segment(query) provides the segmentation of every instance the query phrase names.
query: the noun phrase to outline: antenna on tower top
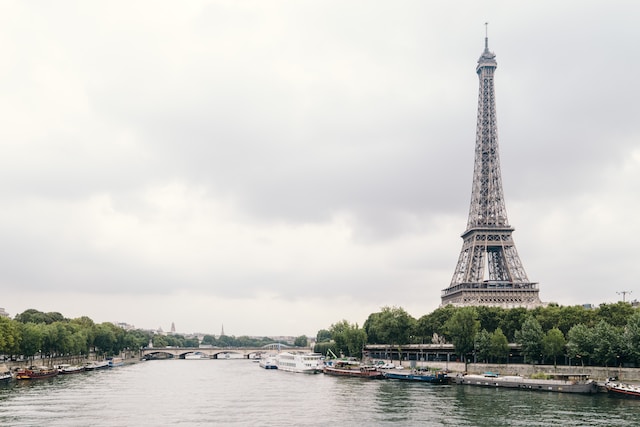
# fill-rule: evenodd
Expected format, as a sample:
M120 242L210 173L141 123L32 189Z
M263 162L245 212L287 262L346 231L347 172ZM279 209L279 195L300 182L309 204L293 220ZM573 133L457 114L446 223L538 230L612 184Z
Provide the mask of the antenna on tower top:
M488 50L488 22L485 22L485 49Z

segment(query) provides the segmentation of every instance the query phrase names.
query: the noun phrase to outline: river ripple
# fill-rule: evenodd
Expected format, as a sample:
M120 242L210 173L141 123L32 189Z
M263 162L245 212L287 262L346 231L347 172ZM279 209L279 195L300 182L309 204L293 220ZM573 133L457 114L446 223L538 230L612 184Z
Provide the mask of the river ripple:
M252 426L314 426L409 425L432 426L639 426L640 401L618 399L603 395L588 396L449 385L442 386L386 380L376 380L297 374L261 369L255 363L245 360L172 360L144 362L113 369L13 384L0 388L0 426L95 426L99 427L138 426Z

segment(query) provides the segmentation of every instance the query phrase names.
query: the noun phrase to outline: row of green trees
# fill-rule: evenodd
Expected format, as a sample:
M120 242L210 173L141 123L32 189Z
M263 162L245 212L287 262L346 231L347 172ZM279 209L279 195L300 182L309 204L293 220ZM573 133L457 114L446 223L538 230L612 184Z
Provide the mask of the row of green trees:
M232 336L222 335L217 338L212 335L205 335L202 340L202 345L210 345L216 347L257 347L276 342L269 338L257 338L245 336L236 337Z
M85 316L73 319L68 319L58 312L42 312L35 309L29 309L11 319L0 316L0 356L7 358L33 358L37 355L43 357L73 356L84 355L94 352L101 356L109 356L116 355L128 350L134 351L147 347L150 341L155 347L197 347L201 344L197 337L187 337L178 334L162 335L138 329L126 330L109 322L96 324L93 320ZM222 335L216 338L212 335L204 335L202 344L220 347L259 347L276 341L266 337L260 338L244 336L239 337ZM294 346L307 347L307 336L300 336L295 339Z
M472 358L477 361L498 362L508 361L511 352L509 343L519 343L526 362L533 363L547 361L557 362L558 358L566 356L584 363L606 366L626 364L640 365L640 312L626 302L603 304L594 309L577 306L561 306L554 304L530 310L523 308L507 309L483 306L458 308L451 306L442 307L418 319L413 318L404 309L396 307L383 307L381 311L370 315L361 328L344 320L333 325L327 330L318 331L316 351L326 353L327 349L349 356L361 357L364 344L403 345L413 343L452 343L457 353L466 361Z
M68 319L56 312L45 313L34 309L30 309L11 319L0 316L0 354L10 358L20 357L33 359L35 356L48 357L87 355L90 351L106 356L118 354L125 350L131 350L138 349L148 344L151 337L149 332L138 330L125 330L111 323L106 322L97 324L91 319L85 316L73 319Z

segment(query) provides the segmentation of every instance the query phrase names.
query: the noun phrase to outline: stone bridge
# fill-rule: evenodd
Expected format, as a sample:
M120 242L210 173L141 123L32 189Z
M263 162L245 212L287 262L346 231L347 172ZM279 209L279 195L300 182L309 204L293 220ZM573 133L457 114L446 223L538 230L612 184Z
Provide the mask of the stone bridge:
M206 359L223 359L242 358L246 359L259 357L262 353L271 353L289 349L297 351L311 352L311 348L294 347L278 343L274 343L259 347L170 347L146 348L141 351L141 358L149 360L173 358L184 359L193 355L199 356Z

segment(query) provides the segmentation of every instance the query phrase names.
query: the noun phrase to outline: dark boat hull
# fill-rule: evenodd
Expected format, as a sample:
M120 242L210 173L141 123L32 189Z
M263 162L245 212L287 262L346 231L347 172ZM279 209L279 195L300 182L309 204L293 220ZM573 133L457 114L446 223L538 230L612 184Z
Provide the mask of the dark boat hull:
M443 373L429 374L409 373L387 372L382 373L386 379L393 379L407 381L424 382L436 384L442 384L446 382L446 375Z
M383 373L374 368L344 368L328 367L328 366L323 369L324 373L329 375L340 376L354 377L374 379L380 379L384 378Z
M455 384L502 388L517 389L537 391L545 391L567 393L591 394L597 392L597 384L593 381L567 381L536 379L529 379L518 377L485 376L479 375L466 375L454 377Z

